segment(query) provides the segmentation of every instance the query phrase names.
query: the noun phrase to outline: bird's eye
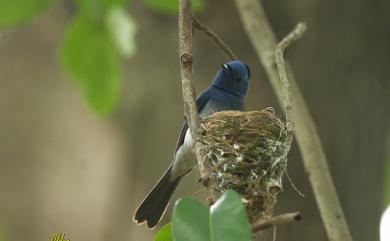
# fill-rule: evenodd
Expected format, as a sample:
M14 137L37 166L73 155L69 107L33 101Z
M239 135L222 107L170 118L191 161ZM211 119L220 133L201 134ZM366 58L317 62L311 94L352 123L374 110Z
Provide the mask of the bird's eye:
M225 64L222 64L221 66L224 72L230 74L231 73L231 69L229 65Z

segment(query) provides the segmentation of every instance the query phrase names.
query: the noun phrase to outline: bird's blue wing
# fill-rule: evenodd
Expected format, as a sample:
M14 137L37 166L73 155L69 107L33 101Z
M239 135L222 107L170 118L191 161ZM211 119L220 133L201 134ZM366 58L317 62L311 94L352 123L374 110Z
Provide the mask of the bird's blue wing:
M206 104L210 98L210 94L209 89L204 90L197 99L197 102L198 112L200 112ZM183 143L185 136L189 126L188 123L189 122L185 119L179 135L175 151L175 154Z
M210 99L211 93L212 92L211 88L209 88L207 89L201 93L199 97L197 99L197 103L198 111L199 113Z
M186 131L188 130L188 122L189 121L185 120L181 129L177 142L175 152L175 154L183 143L185 138Z

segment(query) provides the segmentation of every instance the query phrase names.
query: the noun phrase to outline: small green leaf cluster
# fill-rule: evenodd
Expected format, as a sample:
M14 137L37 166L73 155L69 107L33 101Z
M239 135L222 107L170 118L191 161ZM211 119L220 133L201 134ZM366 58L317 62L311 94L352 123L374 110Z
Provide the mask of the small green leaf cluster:
M125 9L126 0L75 0L77 8L77 13L66 31L61 53L62 62L66 70L84 92L85 96L93 110L99 113L106 113L112 110L119 98L121 90L121 80L120 55L127 57L134 55L136 47L135 40L136 25L132 18ZM54 0L31 0L27 1L21 0L0 0L0 30L24 23L41 13L56 1Z
M172 222L164 226L157 234L154 241L238 241L248 241L252 240L251 228L248 220L246 211L239 194L232 190L227 190L209 209L201 203L192 199L186 198L182 198L176 202L172 217Z
M135 52L135 39L136 25L123 6L124 0L103 0L99 1L91 0L78 0L79 6L78 12L69 26L66 32L61 54L63 64L66 70L81 88L84 92L85 96L93 110L99 113L106 113L112 110L119 98L122 84L121 70L120 65L120 55L128 57L132 56Z
M121 94L122 78L120 63L121 57L132 57L136 51L136 45L135 36L137 29L136 23L126 9L127 0L74 0L77 9L77 13L66 30L61 51L61 61L65 69L78 86L83 90L86 99L93 110L98 113L103 114L111 112L118 102ZM8 29L14 26L25 23L47 10L57 0L0 0L0 30ZM166 14L178 14L178 0L143 0L144 4L150 8ZM203 0L193 0L193 6L195 11L203 8L204 4Z

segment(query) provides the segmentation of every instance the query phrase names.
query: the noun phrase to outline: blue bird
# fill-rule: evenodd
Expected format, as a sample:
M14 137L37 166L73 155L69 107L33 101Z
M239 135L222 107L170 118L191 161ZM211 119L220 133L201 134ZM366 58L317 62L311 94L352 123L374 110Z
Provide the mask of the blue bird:
M147 196L138 207L134 216L134 221L139 224L146 222L148 227L152 228L157 225L164 213L171 197L182 177L192 170L197 163L192 150L192 140L187 121L185 121L183 125L178 139L172 164ZM211 85L197 98L197 105L200 117L206 117L216 112L230 110L236 110L245 111L244 101L248 91L250 79L250 70L247 64L240 61L232 61L221 65L221 69L217 73L214 78Z

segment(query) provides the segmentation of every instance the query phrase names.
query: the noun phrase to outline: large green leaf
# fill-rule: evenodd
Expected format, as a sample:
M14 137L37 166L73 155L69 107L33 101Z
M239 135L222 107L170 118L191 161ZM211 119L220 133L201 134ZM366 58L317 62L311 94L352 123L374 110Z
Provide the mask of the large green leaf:
M70 26L66 34L62 52L62 61L65 68L84 91L86 97L89 103L94 110L99 113L106 113L112 110L118 99L120 92L121 82L119 58L116 53L115 49L112 45L105 28L95 22L84 16L78 16Z
M210 227L213 241L251 241L252 239L251 228L247 216L246 211L241 201L240 195L234 191L230 190L225 192L219 200L214 204L211 207Z
M108 12L106 18L106 25L113 43L115 44L119 52L125 56L129 57L133 56L136 50L136 44L135 40L136 26L135 21L131 17L125 10L124 8L120 7L112 7Z
M244 205L242 204L240 195L234 191L230 190L225 192L219 200L211 207L211 211L199 202L191 199L185 198L179 200L176 204L174 209L172 219L174 241L251 241L252 239L251 228L249 223Z
M20 24L25 22L47 9L55 0L0 0L0 29L4 29L14 25Z
M154 239L154 241L173 241L172 232L172 225L173 224L169 223L162 227L156 235Z
M209 227L209 209L199 202L191 199L186 198L182 198L177 201L174 209L172 218L173 232L173 236L175 241L209 241L210 234Z
M144 0L144 3L149 7L160 12L171 14L178 14L179 8L178 4L179 0ZM203 0L193 0L193 10L195 11L199 11L203 9L205 5Z

